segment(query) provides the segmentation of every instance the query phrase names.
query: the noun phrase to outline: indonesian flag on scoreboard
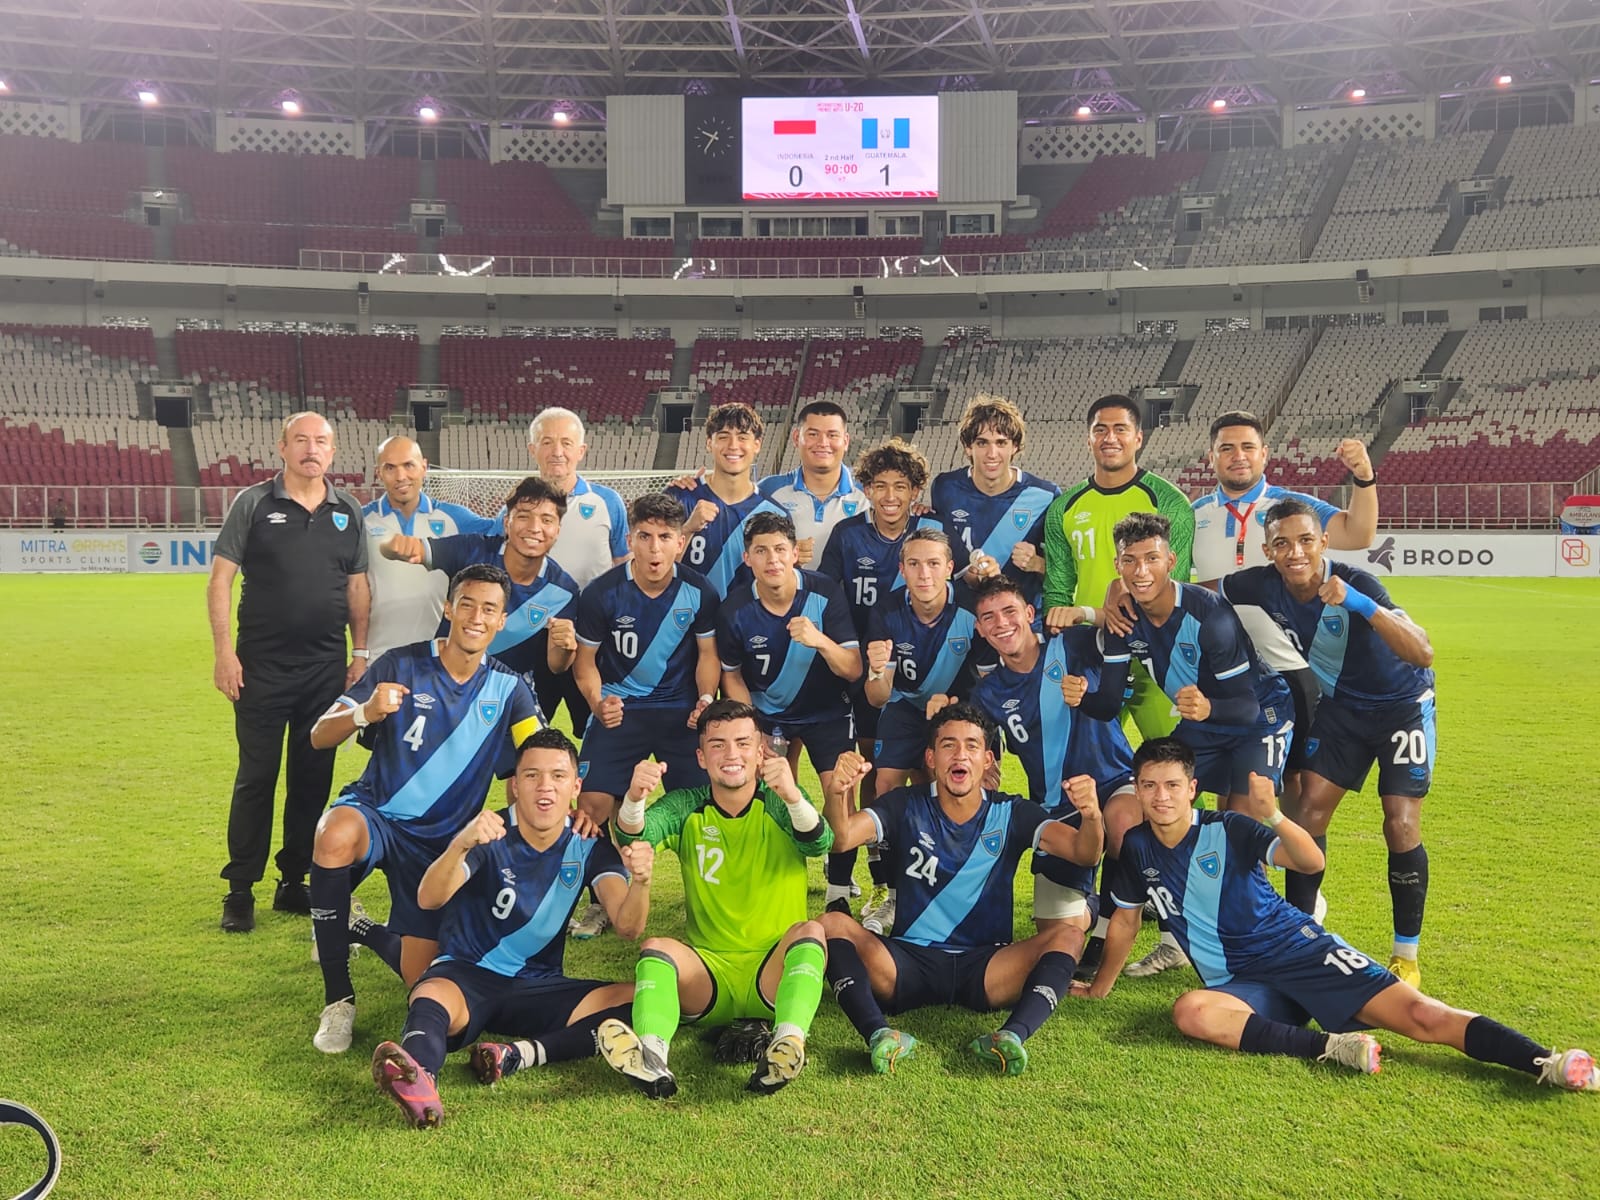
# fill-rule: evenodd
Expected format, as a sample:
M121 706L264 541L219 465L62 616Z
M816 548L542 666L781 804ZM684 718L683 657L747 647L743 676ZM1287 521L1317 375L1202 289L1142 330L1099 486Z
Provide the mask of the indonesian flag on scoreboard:
M773 129L774 135L815 135L817 131L817 122L813 120L791 120L775 120Z

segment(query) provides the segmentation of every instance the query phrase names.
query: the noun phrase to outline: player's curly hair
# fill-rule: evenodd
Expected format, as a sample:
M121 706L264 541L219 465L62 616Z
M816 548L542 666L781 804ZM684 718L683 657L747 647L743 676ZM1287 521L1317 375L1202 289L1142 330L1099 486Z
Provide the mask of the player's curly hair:
M628 518L630 529L649 521L659 521L675 529L681 529L687 520L687 512L682 502L669 493L644 493L636 498L629 505Z
M749 433L759 441L764 435L764 423L753 407L742 402L729 402L710 409L705 426L705 435L708 440L715 434L724 430Z
M529 475L522 480L505 499L505 507L508 514L521 503L536 504L548 501L554 505L559 517L565 518L567 506L566 494L539 476Z
M523 755L532 750L542 749L562 751L568 755L575 770L578 763L577 749L569 738L561 730L546 726L536 731L523 740L517 748L517 761L519 765Z
M857 477L865 486L884 471L895 471L905 476L915 493L920 493L927 484L931 472L927 458L913 445L898 437L892 437L887 441L862 453L858 459L856 470Z
M961 419L959 430L959 441L964 448L970 449L985 426L995 434L1009 438L1019 454L1023 448L1025 436L1025 423L1020 409L1006 397L979 392L969 403Z
M771 512L758 512L747 518L744 527L744 539L747 546L757 537L776 533L781 534L792 544L797 541L797 532L793 521L787 514Z
M1125 517L1114 526L1113 533L1114 543L1119 550L1125 546L1156 538L1170 544L1171 522L1165 515L1157 512L1139 512Z
M475 563L464 567L452 576L448 589L448 601L454 601L462 586L471 582L486 582L500 586L505 594L505 602L509 607L512 584L509 576L503 568L490 563Z
M1134 753L1132 763L1132 772L1136 780L1145 764L1175 763L1181 766L1188 778L1193 779L1196 761L1193 750L1175 737L1168 736L1145 740Z
M976 725L982 731L986 745L993 745L998 737L998 728L987 714L974 705L963 701L959 701L943 708L927 723L926 748L933 749L936 745L940 731L945 725L958 722Z

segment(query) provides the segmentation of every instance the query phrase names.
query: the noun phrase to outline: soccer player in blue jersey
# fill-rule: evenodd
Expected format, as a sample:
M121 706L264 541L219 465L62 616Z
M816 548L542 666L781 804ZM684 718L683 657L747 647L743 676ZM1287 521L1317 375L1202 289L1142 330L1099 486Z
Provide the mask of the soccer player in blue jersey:
M802 463L795 471L766 477L758 484L762 495L784 509L796 524L800 565L807 566L818 561L826 548L834 528L842 521L866 509L866 496L844 461L850 443L846 413L837 403L823 400L805 404L797 413L792 437Z
M1309 833L1278 811L1273 783L1262 775L1252 778L1244 809L1222 812L1196 810L1195 753L1175 737L1145 742L1135 754L1135 779L1146 821L1126 834L1113 892L1116 905L1102 965L1092 984L1075 986L1075 993L1095 998L1108 996L1140 928L1140 910L1148 898L1194 964L1205 987L1181 994L1173 1008L1175 1024L1187 1036L1230 1049L1332 1062L1373 1075L1380 1069L1380 1044L1365 1030L1384 1029L1423 1042L1449 1045L1475 1059L1525 1072L1544 1084L1575 1090L1600 1090L1600 1072L1586 1050L1553 1051L1486 1017L1444 1005L1392 974L1275 893L1262 865L1311 873L1321 870L1324 857Z
M942 530L915 529L902 542L900 568L905 587L893 594L869 616L865 696L881 710L873 760L879 797L908 781L923 781L929 703L950 696L966 696L975 678L978 658L973 614L956 603L951 541Z
M310 732L313 746L334 748L360 729L375 727L367 767L323 816L317 826L310 880L313 932L324 983L325 1004L313 1042L324 1053L341 1053L351 1046L356 997L348 970L352 888L375 869L384 870L392 899L387 940L371 945L408 984L416 980L436 952L437 916L417 909L416 894L421 875L454 835L479 812L497 765L541 724L537 702L521 677L488 655L489 644L504 625L511 584L500 568L476 563L453 577L446 609L451 624L448 636L386 652L335 703Z
M1023 851L1042 851L1092 871L1102 852L1103 830L1092 779L1077 775L1064 788L1079 825L1051 819L1037 803L985 789L981 781L994 763L991 722L978 708L959 702L943 708L930 720L924 757L934 783L895 790L859 812L852 812L854 783L872 766L853 752L840 759L824 808L837 845L855 846L882 841L901 894L890 935L869 932L846 913L827 912L820 918L828 940L828 978L840 1007L868 1044L873 1070L886 1074L915 1051L916 1038L890 1027L886 1015L929 1005L956 1004L980 1012L1013 1007L1001 1029L974 1039L967 1049L1008 1076L1022 1073L1028 1060L1025 1043L1068 994L1084 933L1070 924L1056 924L1022 941L1013 941L1013 885Z
M449 575L434 576L411 572L378 554L381 543L396 535L443 538L460 533L496 533L501 525L495 518L483 517L461 505L433 500L422 491L429 465L415 439L398 434L379 444L376 457L377 478L385 493L361 509L369 542L369 581L372 597L367 647L354 649L353 656L371 659L388 650L432 637L440 623Z
M711 463L710 474L694 480L689 488L671 485L668 492L682 501L690 514L683 529L687 539L681 561L703 574L720 597L727 597L735 580L747 585L750 573L742 560L746 543L745 521L758 511L783 515L784 509L758 492L752 475L762 446L764 423L752 407L737 401L719 406L708 414L705 431Z
M652 755L668 766L671 787L704 785L705 775L696 758L695 720L720 686L721 670L715 646L715 621L719 598L702 575L676 562L683 545L686 513L679 499L654 492L634 499L629 511L631 560L598 577L580 595L576 624L578 647L573 671L592 712L580 750L581 806L598 824L608 821L628 786L635 763Z
M1021 411L1009 399L980 393L969 403L959 426L959 438L970 467L943 473L934 479L930 491L931 506L942 517L953 542L956 577L971 585L1003 572L1026 588L1025 597L1037 608L1043 585L1044 559L1041 551L1046 510L1061 490L1054 484L1020 469L1014 464L1024 447L1025 425Z
M927 460L914 446L896 437L860 455L855 473L870 502L870 508L837 524L822 555L819 572L843 586L859 641L866 643L871 612L905 584L900 575L901 547L913 527L943 529L942 521L934 514L913 515L931 474ZM862 683L852 688L852 706L858 750L870 758L874 746L880 709L867 701ZM830 855L827 868L827 904L849 900L856 853ZM861 910L862 919L870 923L878 909L888 902L888 878L875 848L868 855L873 888ZM862 780L860 800L867 803L875 794L871 775Z
M1059 785L1077 775L1094 779L1106 830L1105 864L1108 875L1119 851L1122 834L1141 819L1131 780L1132 751L1118 721L1094 721L1068 703L1064 687L1069 676L1099 681L1100 657L1093 626L1076 625L1043 640L1034 632L1035 611L1018 582L1003 574L981 582L973 592L977 632L997 654L1000 662L973 689L969 700L1001 728L1007 747L1023 765L1030 795L1054 816L1067 803ZM1034 856L1034 918L1040 930L1055 922L1070 921L1085 929L1089 926L1089 897L1094 891L1094 872L1049 856ZM1110 903L1102 885L1100 918L1080 960L1080 971L1099 960Z
M1347 790L1360 790L1376 760L1394 924L1394 942L1388 970L1414 986L1420 986L1418 951L1428 883L1428 857L1420 836L1420 809L1430 787L1435 758L1435 713L1433 651L1425 631L1396 606L1381 583L1368 572L1323 557L1330 541L1316 509L1299 499L1279 500L1266 511L1265 551L1272 565L1244 569L1221 580L1221 593L1231 601L1263 609L1308 661L1322 695L1309 730L1299 796L1290 813L1326 853L1326 833L1334 811ZM1312 911L1323 873L1288 872L1285 897L1305 911Z
M536 694L544 713L551 713L562 698L557 681L571 667L576 647L574 623L579 586L550 556L567 510L567 498L547 481L529 475L507 496L503 532L430 538L396 535L378 547L382 559L417 564L450 577L472 563L489 563L503 568L511 582L511 598L504 626L491 644L490 653L505 665L522 674ZM447 621L438 629L441 635L447 631Z
M648 914L653 848L641 842L616 850L607 840L578 836L570 820L579 789L575 748L562 732L544 728L520 744L511 783L513 805L502 811L483 810L452 839L419 880L417 904L424 911L443 911L438 955L411 992L404 1031L398 1041L381 1042L373 1055L373 1079L416 1127L436 1127L444 1117L435 1080L448 1052L466 1046L485 1029L521 1040L473 1045L472 1065L481 1082L490 1083L521 1069L592 1056L597 1052L597 1029L604 1020L628 1014L633 985L565 977L563 970L563 928L585 886L593 887L623 937L641 936Z

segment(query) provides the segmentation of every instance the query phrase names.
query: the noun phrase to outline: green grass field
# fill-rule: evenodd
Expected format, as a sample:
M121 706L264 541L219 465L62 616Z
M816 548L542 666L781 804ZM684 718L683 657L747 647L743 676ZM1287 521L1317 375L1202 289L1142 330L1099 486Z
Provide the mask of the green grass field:
M7 749L0 843L0 1094L39 1109L61 1135L66 1161L58 1197L583 1196L1067 1197L1595 1196L1600 1097L1535 1088L1529 1078L1391 1038L1379 1077L1189 1045L1174 1034L1166 1010L1193 974L1125 981L1107 1002L1067 1002L1034 1040L1026 1076L994 1079L967 1062L961 1046L1000 1019L945 1009L905 1017L925 1049L894 1078L871 1075L856 1035L826 996L810 1041L811 1065L797 1083L771 1099L746 1095L743 1071L717 1066L690 1029L673 1048L680 1096L651 1104L596 1060L520 1075L482 1090L459 1057L440 1076L447 1124L426 1135L406 1128L369 1081L369 1052L403 1025L404 990L370 953L353 964L360 999L355 1049L331 1059L310 1046L322 997L305 919L272 914L260 893L260 926L248 937L218 933L225 821L235 753L227 704L213 691L201 577L0 577L15 636L4 661L0 713ZM1600 1048L1593 773L1600 590L1591 581L1397 581L1397 595L1433 635L1440 679L1440 766L1423 821L1433 878L1422 957L1428 991L1559 1044ZM1391 928L1378 809L1371 792L1348 799L1332 830L1329 924L1356 945L1386 956ZM43 1155L31 1132L0 1130L0 1196L32 1182ZM572 973L631 979L631 948L612 935L568 951ZM679 874L669 854L659 871L651 931L682 932ZM382 883L371 880L360 894L374 912L387 911ZM340 759L341 781L360 771L359 750ZM1018 929L1026 928L1028 889L1018 891Z

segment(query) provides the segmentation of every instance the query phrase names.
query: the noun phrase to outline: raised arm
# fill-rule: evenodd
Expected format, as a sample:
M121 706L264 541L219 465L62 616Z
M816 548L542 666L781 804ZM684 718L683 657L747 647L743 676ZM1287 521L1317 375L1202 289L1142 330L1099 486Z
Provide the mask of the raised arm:
M1414 622L1402 610L1387 607L1358 587L1351 586L1337 574L1331 574L1319 590L1319 596L1326 604L1341 605L1351 613L1366 620L1386 646L1408 664L1422 668L1432 667L1433 649L1425 630Z
M643 934L647 922L650 897L649 891L655 854L653 846L644 841L635 841L621 847L618 853L630 877L626 883L619 875L608 873L595 880L594 891L617 933L628 940L636 940Z
M833 853L845 853L877 840L877 824L871 813L855 811L854 799L859 782L872 770L872 764L855 751L846 751L837 761L824 800L824 816L833 834Z
M1080 826L1076 828L1062 820L1049 820L1040 826L1036 845L1047 853L1081 866L1092 867L1099 863L1104 850L1105 832L1094 781L1089 776L1079 775L1062 782L1063 791L1080 817Z
M464 863L468 855L476 846L503 838L506 833L504 821L496 811L484 810L473 821L455 835L445 850L426 870L418 886L417 903L423 910L435 910L444 906L471 877Z
M1377 532L1379 509L1375 475L1366 446L1359 439L1347 438L1340 442L1337 456L1351 473L1355 485L1350 488L1349 508L1333 514L1325 525L1330 548L1342 550L1365 549L1371 545Z

